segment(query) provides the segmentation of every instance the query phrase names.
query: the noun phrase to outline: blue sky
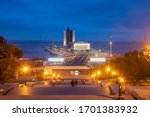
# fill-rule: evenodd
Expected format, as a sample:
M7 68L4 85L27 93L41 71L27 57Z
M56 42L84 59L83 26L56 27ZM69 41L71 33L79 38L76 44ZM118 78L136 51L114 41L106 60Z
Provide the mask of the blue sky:
M91 41L105 41L109 40L109 35L112 34L112 39L115 41L142 41L143 37L144 30L148 31L147 32L147 38L150 38L150 0L0 0L0 35L4 37L9 40L42 40L59 41L63 39L63 32L68 26L76 31L76 40Z

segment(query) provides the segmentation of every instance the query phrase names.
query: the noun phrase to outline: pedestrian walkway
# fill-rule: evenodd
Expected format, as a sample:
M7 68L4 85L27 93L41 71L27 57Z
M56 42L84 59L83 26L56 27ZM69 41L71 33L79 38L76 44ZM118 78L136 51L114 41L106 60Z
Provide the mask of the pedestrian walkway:
M110 97L103 96L89 95L36 95L34 96L10 96L12 97L8 96L0 96L0 100L112 100L112 98Z
M0 95L5 95L6 94L15 87L17 87L18 83L7 83L3 84L0 84Z
M87 83L83 84L80 82L78 83L77 87L71 87L71 86L70 82L63 82L54 86L53 86L48 82L36 82L32 87L29 85L21 87L16 87L8 93L4 97L0 97L0 99L57 99L65 99L63 100L71 99L84 100L89 99L87 100L106 99L111 99L113 98L109 97L110 93L109 87L102 87L101 85L97 85L90 82L85 82Z

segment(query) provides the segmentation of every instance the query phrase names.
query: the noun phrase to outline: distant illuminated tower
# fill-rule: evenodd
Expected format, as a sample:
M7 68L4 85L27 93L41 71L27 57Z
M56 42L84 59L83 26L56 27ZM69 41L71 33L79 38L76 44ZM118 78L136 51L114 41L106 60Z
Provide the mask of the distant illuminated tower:
M75 42L75 31L74 31L70 29L69 28L68 26L67 30L64 31L64 38L63 45L69 47Z
M146 31L144 31L144 37L143 50L143 54L146 56L150 57L150 44L147 43L146 35Z
M109 46L109 54L112 55L112 35L110 35L110 39Z

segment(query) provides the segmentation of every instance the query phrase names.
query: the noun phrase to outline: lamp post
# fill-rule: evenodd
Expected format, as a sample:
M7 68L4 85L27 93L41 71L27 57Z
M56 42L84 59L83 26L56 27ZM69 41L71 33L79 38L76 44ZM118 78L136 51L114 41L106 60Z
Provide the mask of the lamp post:
M25 77L25 86L26 84L26 74L29 68L26 66L24 68L23 66L23 70Z
M47 71L44 71L44 77L47 77L48 73ZM47 78L43 78L46 79L47 81Z
M45 70L44 75L47 75L49 73L46 71Z
M109 68L111 67L107 67L106 69L108 80L109 83L109 76L108 75L111 69Z
M114 70L112 73L113 77L114 76L117 74Z
M98 80L97 82L98 86L100 84L100 80L99 82L101 73L100 71L97 72L98 76Z
M56 74L54 72L53 75L52 74L54 81L55 79Z
M119 93L118 91L119 95L119 99L121 99L122 92L121 89L122 86L121 86L124 81L124 79L120 77L118 83Z
M60 77L60 75L57 75L58 80Z
M92 74L91 77L92 78L95 76Z
M98 79L100 79L101 72L99 71L97 72L98 76Z
M114 78L116 78L117 73L114 71L112 73L113 82L114 80Z

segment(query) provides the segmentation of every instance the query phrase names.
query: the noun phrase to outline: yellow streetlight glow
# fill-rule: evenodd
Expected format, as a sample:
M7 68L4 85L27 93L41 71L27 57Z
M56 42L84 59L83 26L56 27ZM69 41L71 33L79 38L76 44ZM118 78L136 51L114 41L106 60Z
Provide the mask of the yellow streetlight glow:
M114 70L112 73L112 75L116 75L117 74Z
M122 77L119 77L119 79L121 83L125 81L124 80Z
M29 69L29 67L25 66L23 66L22 70L23 70L25 77L26 75L26 73ZM25 78L25 86L26 84L26 76Z
M27 72L28 71L28 67L24 66L26 67L23 67L23 72Z
M96 75L97 74L94 74L94 78Z
M45 70L44 75L48 75L48 72L46 71Z
M122 78L119 80L122 82L124 82L124 79Z
M56 76L55 72L53 75L54 76Z
M58 79L60 76L61 75L57 75Z
M99 76L101 73L100 71L97 72Z
M108 67L106 69L108 73L111 69L109 68L111 67Z

